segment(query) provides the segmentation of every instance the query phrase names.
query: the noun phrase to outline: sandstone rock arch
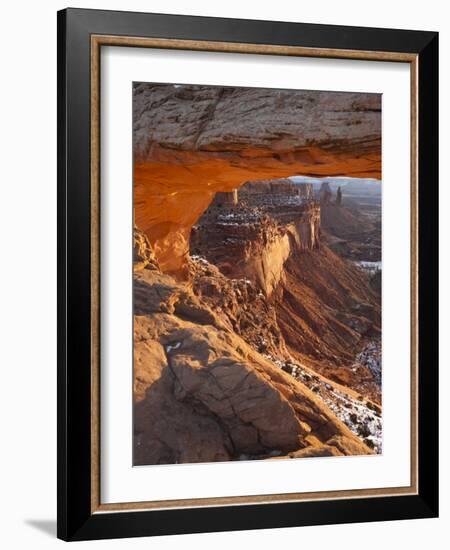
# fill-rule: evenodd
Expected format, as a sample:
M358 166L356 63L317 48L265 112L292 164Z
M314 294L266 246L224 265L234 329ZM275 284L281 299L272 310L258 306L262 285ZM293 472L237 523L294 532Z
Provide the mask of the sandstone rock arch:
M148 237L163 271L181 273L188 254L191 227L210 203L216 192L232 191L248 180L279 178L295 175L326 176L340 175L379 178L381 174L381 100L379 95L333 92L317 92L195 86L180 86L139 83L133 89L134 189L135 221Z

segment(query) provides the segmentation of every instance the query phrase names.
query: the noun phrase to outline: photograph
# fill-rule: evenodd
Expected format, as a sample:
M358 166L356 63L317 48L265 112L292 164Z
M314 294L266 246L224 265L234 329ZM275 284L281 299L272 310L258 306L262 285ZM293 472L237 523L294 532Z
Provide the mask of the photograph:
M89 540L295 527L379 522L438 517L438 467L438 32L389 26L389 18L374 21L372 11L366 27L338 18L333 25L312 17L309 22L230 17L70 8L58 11L57 43L58 323L57 437L58 465L57 536L63 540Z
M133 203L133 266L132 271L134 328L133 355L133 466L261 460L337 458L383 454L382 266L382 94L320 90L258 88L171 83L132 82Z
M348 550L445 548L450 526L449 468L445 467L450 451L450 400L444 395L450 384L449 247L441 235L450 235L449 125L438 123L450 110L450 90L450 36L443 2L409 7L382 0L370 9L358 0L312 2L224 2L82 0L70 8L60 0L4 5L1 116L3 134L2 259L2 443L2 548L44 550L83 541L82 549L223 550L319 549Z

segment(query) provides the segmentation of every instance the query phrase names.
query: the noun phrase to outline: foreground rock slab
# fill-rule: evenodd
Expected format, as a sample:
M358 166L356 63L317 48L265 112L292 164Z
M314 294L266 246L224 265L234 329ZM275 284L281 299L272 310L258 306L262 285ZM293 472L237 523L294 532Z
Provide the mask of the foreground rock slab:
M235 460L246 458L263 458L303 451L309 456L321 456L327 453L349 455L373 453L370 449L342 423L320 399L303 384L281 370L253 349L229 328L228 322L194 295L188 284L178 283L170 276L159 271L158 266L145 255L147 245L138 239L141 244L135 272L134 373L135 428L134 447L134 465Z

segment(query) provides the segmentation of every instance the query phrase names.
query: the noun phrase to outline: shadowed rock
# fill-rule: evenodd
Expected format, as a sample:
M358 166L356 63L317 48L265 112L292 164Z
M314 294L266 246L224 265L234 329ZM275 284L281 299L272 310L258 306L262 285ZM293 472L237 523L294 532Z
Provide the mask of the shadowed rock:
M321 448L324 444L335 448L342 454L371 454L370 449L341 422L311 390L276 367L253 349L227 326L227 319L223 319L192 293L187 285L177 283L169 276L154 270L143 269L135 272L134 375L134 391L135 411L134 464L145 464L234 460L249 454L253 457L265 457L274 451L286 455L290 452L311 447Z

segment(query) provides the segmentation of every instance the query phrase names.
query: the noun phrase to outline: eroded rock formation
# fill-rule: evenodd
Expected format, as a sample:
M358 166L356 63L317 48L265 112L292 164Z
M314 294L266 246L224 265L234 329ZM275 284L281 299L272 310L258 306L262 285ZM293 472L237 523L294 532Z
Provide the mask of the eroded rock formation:
M255 315L251 326L261 327L261 318L270 319L270 331L253 331L241 333L242 337L258 349L260 340L271 343L264 351L272 357L283 359L291 356L329 378L370 396L376 401L381 400L380 387L368 369L354 369L353 360L363 339L379 335L381 322L378 296L365 276L352 264L346 263L321 242L320 211L323 206L313 199L308 188L303 189L304 184L280 183L263 181L247 183L238 190L237 203L222 200L210 206L194 227L191 242L191 251L198 260L216 266L229 280L246 282L265 306L265 313L251 301L249 292L244 302ZM226 305L222 302L222 310L227 310ZM328 207L340 209L334 204Z
M219 267L222 273L233 279L246 278L257 283L258 287L266 296L270 296L282 279L286 260L296 251L312 250L319 246L320 212L319 205L311 199L311 189L307 186L266 181L245 183L239 190L235 202L214 201L194 227L191 237L191 251L195 254L200 254Z
M285 456L321 456L355 454L368 454L372 452L358 437L349 430L313 392L258 353L229 327L229 319L207 305L203 299L195 295L188 283L178 283L170 276L161 272L158 265L152 261L152 252L145 247L144 261L140 257L135 261L134 286L135 314L134 387L135 411L134 464L151 464L229 460L249 457L260 458L280 455ZM137 232L136 241L146 240Z
M134 243L134 464L201 462L255 458L355 455L381 451L381 369L379 281L372 280L355 262L344 260L335 252L344 247L352 259L352 235L361 231L361 223L367 219L345 203L337 205L328 184L316 195L310 183L300 185L287 178L296 174L311 175L381 176L381 104L379 95L187 86L136 84L133 91L134 191L135 220ZM372 250L379 231L374 213L370 242L358 242L358 249L364 256L366 244Z
M134 86L133 95L134 120L133 125L134 142L135 216L136 222L149 238L162 269L183 276L186 268L191 228L211 202L216 192L232 191L248 180L278 178L297 174L316 175L381 176L381 104L380 95L327 92L284 91L196 86L155 85L140 83Z

